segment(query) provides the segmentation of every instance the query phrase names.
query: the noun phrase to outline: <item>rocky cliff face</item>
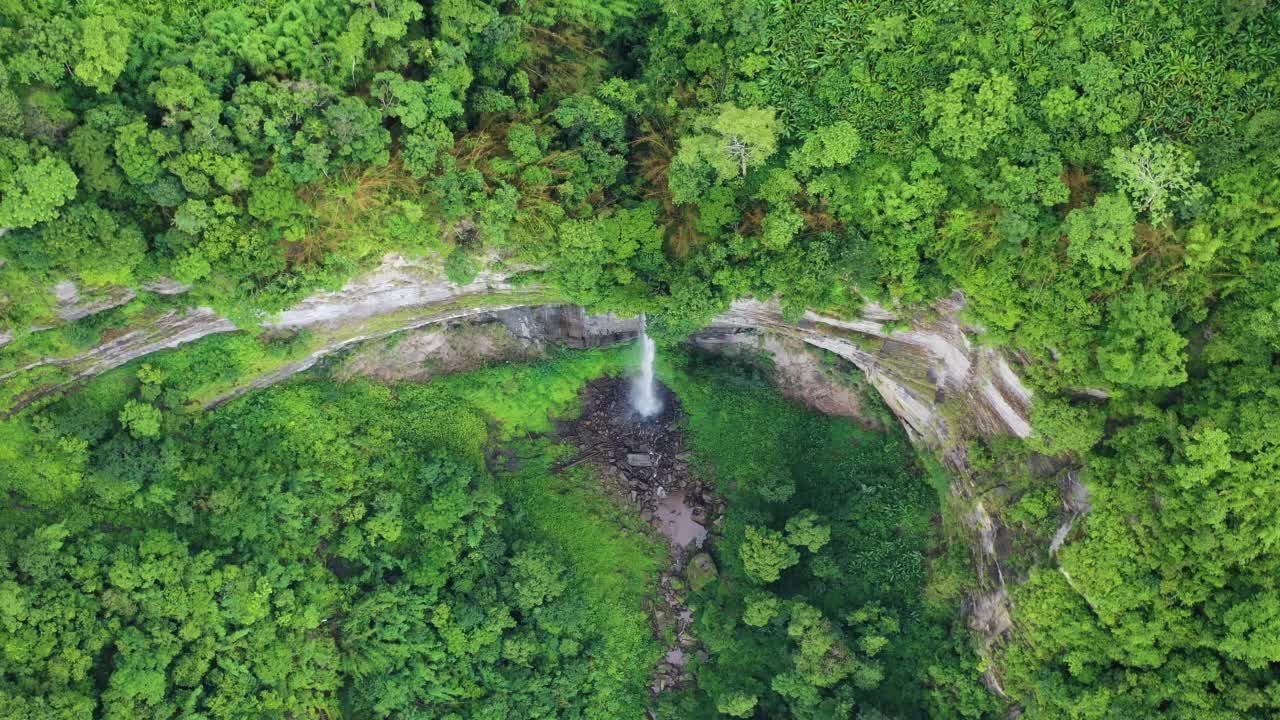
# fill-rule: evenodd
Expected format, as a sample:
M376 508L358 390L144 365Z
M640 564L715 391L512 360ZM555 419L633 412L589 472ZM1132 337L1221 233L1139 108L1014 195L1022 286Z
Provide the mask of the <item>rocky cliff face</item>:
M936 317L893 330L898 318L876 306L866 308L861 319L845 320L809 312L796 321L787 321L776 304L750 300L740 301L691 339L700 346L753 345L769 351L769 336L792 338L843 357L861 369L913 439L939 451L947 451L965 434L991 435L1002 432L1025 438L1032 432L1028 419L1031 395L1000 352L971 343L972 328L966 328L958 318L964 299L958 295L936 304Z
M702 347L752 347L776 354L784 352L776 338L788 338L841 356L861 369L914 439L945 452L961 433L1029 435L1030 393L1000 352L971 343L972 331L957 318L964 300L959 295L937 303L933 319L899 327L903 321L872 305L858 319L839 319L810 312L795 322L786 320L776 304L752 300L739 301L691 340ZM454 285L432 268L393 254L378 268L337 291L318 293L263 324L264 330L313 332L318 338L310 357L271 374L276 380L312 366L321 357L366 340L409 329L488 314L501 309L544 305L547 298L541 287L514 287L505 273L485 272L464 286ZM233 324L207 307L150 316L98 346L71 357L40 359L0 377L0 385L34 368L50 365L67 370L65 378L39 390L39 395L60 391L82 380L151 353L178 346L212 334L236 331ZM636 333L638 325L554 304L503 317L509 332L524 339L549 338L573 347L625 339ZM61 298L68 318L79 318L133 297L131 291L107 292L86 304L73 287L63 287ZM852 400L828 397L814 406L833 413ZM803 388L805 376L792 374L791 383ZM795 357L780 364L798 372ZM161 290L178 293L183 288L166 283Z
M337 291L318 293L261 325L267 331L310 331L316 336L314 352L305 358L253 381L253 387L261 387L311 367L320 358L359 342L404 330L475 315L500 307L517 307L543 298L540 288L517 288L507 282L506 273L484 272L462 287L448 281L438 270L391 254L378 269L357 279ZM0 376L0 387L38 369L52 367L63 371L55 377L22 393L3 411L11 413L47 395L64 391L91 377L157 351L174 348L213 334L237 331L235 324L205 306L148 315L100 345L70 357L47 357L32 361ZM63 289L62 308L81 307L73 286ZM183 287L166 282L151 291L166 294L181 292ZM128 290L103 293L126 302L134 296ZM123 303L98 302L91 312L97 312ZM91 313L77 313L77 319Z

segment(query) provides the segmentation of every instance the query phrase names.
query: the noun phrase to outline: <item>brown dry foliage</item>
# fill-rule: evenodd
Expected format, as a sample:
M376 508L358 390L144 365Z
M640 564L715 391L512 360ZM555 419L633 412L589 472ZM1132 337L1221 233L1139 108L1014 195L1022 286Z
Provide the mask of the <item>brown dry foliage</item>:
M318 263L352 238L355 233L368 226L376 215L386 207L392 194L416 194L419 182L407 173L398 158L393 158L387 165L343 169L330 180L313 183L301 189L297 195L313 212L302 241L280 241L289 266L294 267Z
M699 217L696 208L691 205L677 206L673 200L667 184L668 172L676 151L674 138L670 128L657 127L650 132L637 138L632 144L635 149L630 159L638 174L645 182L645 198L658 201L661 211L661 221L665 229L665 238L667 249L671 255L678 258L686 256L691 249L705 239L695 228Z
M1090 204L1097 192L1089 184L1090 176L1083 169L1071 167L1064 169L1060 175L1060 179L1069 188L1069 197L1066 203L1058 206L1059 211L1065 214L1071 210L1084 207Z
M736 230L737 233L744 236L750 236L759 234L762 230L763 223L766 215L766 211L763 206L754 205L749 207L743 212Z
M554 29L528 25L526 38L529 58L520 66L530 77L530 92L536 96L549 93L552 97L563 97L574 93L587 86L600 68L604 55L592 38L592 29L572 24L559 24Z
M804 212L805 229L809 232L817 233L835 230L840 227L840 221L824 209L816 208Z

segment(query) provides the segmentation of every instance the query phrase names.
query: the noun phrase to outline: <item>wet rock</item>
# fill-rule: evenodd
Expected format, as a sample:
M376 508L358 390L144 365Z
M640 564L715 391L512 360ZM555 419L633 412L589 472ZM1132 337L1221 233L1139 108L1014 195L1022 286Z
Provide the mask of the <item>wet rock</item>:
M67 281L56 284L54 292L58 305L57 315L61 321L74 321L128 303L136 297L136 293L129 288L112 287L83 294L74 283Z
M628 453L626 457L626 463L633 467L653 467L654 463L654 459L649 453Z
M694 507L690 506L685 490L679 490L668 495L660 486L656 495L659 499L656 508L656 516L659 521L658 529L670 542L674 548L700 547L707 534L706 528L694 519Z
M581 457L593 451L603 486L621 502L630 504L641 519L669 541L671 565L659 575L648 612L653 633L665 645L664 653L670 654L655 667L650 687L654 694L677 691L695 683L682 666L702 646L690 632L694 614L687 604L686 566L707 535L705 521L714 516L716 506L703 500L709 496L684 462L673 459L686 453L684 432L680 429L680 402L665 390L663 413L656 418L637 418L631 408L627 382L616 377L590 382L582 391L582 414L556 431L560 438L572 441ZM709 555L699 567L703 576L716 576ZM695 514L704 521L696 523Z
M1009 614L1008 599L1005 590L1001 588L992 592L981 595L973 599L969 621L970 628L982 634L988 643L1002 635L1013 625Z
M167 277L159 277L143 284L143 289L157 294L168 296L183 294L191 290L192 286L190 284L182 283Z
M1051 542L1049 549L1049 555L1055 556L1071 531L1076 520L1091 511L1092 507L1089 498L1088 488L1079 481L1077 471L1073 470L1067 474L1060 485L1060 489L1066 520L1057 530Z

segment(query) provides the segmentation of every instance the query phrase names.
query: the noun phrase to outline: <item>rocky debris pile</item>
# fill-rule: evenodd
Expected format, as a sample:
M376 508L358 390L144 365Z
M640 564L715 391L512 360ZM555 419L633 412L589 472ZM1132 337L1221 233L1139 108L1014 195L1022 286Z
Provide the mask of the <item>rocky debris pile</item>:
M716 568L709 554L702 551L710 533L720 527L724 509L722 501L692 473L681 424L680 402L665 388L660 388L663 410L653 417L641 418L630 405L628 382L614 377L588 383L582 394L582 412L577 420L562 428L560 434L580 448L577 456L565 462L563 467L591 461L608 492L633 504L649 524L668 541L672 565L659 575L658 592L650 607L653 636L664 640L668 646L650 684L653 695L690 686L695 680L686 667L689 657L705 657L705 651L690 631L694 615L686 603L690 585L701 587L715 578Z
M662 387L663 411L653 417L642 418L630 407L627 383L619 378L606 378L588 384L583 392L582 413L576 421L561 429L561 434L577 446L581 452L563 466L592 460L610 492L636 505L644 519L669 540L676 569L682 569L689 556L701 547L722 509L719 499L691 471L681 421L679 401Z

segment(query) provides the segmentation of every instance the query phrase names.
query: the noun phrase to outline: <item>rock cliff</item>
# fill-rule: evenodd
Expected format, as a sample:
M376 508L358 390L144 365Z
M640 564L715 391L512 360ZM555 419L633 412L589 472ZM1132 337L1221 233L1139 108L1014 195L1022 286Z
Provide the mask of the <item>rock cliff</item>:
M690 340L703 348L753 347L776 355L784 351L776 338L789 338L845 358L861 369L913 438L940 452L953 447L963 424L963 433L1029 435L1030 394L1000 351L972 343L973 330L958 319L964 300L958 295L939 302L927 320L913 322L871 305L856 319L840 319L810 312L795 321L786 320L777 304L753 300L739 301ZM257 381L257 387L312 366L317 359L366 340L432 324L480 316L515 307L535 307L504 319L514 337L550 338L575 348L624 339L634 334L638 325L605 316L594 316L554 303L543 309L551 297L538 286L514 287L507 272L483 272L467 285L452 284L436 270L393 254L377 269L332 292L317 293L261 325L267 331L309 331L316 336L310 356ZM149 315L99 345L72 356L39 358L0 376L0 386L38 367L53 366L66 370L59 378L22 396L24 404L151 353L185 344L209 335L236 331L236 326L209 308L198 307ZM63 287L65 316L78 318L112 305L109 301L81 304L74 287ZM841 400L827 398L815 407L840 413ZM112 302L132 297L131 290L104 293ZM170 294L182 288L163 286Z

